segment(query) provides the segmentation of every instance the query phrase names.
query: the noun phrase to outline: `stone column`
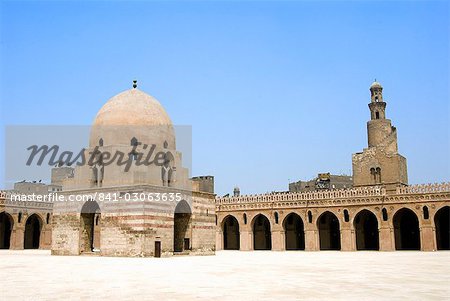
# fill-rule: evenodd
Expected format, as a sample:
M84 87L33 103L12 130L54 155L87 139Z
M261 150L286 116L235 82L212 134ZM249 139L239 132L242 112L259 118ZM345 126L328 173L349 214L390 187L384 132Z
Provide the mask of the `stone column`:
M341 232L341 250L344 251L350 251L355 250L354 241L354 231L347 225L344 226L346 227L342 227Z
M435 237L433 229L434 228L430 225L425 225L427 226L422 226L420 229L420 236L421 250L424 251L433 251L437 249L436 245L435 244Z
M253 249L252 242L252 233L248 231L241 231L240 234L240 250L247 251L251 250Z
M23 250L24 248L24 228L20 226L17 226L12 232L11 238L10 249L19 250Z
M320 250L319 243L318 231L315 229L306 229L305 232L305 251L316 251Z
M394 251L395 249L395 240L394 233L393 229L386 225L382 225L380 229L379 230L379 243L380 251Z
M283 231L276 230L271 232L272 238L272 250L277 251L285 250L284 249L284 245L283 241L284 233Z

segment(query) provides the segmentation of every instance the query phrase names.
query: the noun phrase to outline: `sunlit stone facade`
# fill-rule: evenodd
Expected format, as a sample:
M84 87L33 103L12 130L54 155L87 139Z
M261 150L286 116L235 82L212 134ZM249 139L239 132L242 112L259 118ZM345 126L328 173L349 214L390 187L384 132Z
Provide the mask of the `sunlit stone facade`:
M368 147L352 156L353 176L353 188L349 189L296 193L280 193L216 198L217 221L216 242L217 249L264 250L342 250L346 251L363 250L420 250L429 251L449 248L449 239L450 183L408 186L406 159L398 153L397 138L397 130L386 117L386 103L383 99L382 85L375 81L370 88L370 120L367 124L368 138Z

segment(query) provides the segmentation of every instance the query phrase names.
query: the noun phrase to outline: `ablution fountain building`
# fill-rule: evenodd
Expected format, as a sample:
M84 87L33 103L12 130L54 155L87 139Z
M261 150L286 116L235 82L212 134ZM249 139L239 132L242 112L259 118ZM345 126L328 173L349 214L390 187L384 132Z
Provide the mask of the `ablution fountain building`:
M352 156L352 188L338 189L321 189L313 191L272 193L256 195L240 195L237 190L233 196L219 197L214 196L214 179L210 176L188 178L188 170L182 166L182 154L177 151L174 130L169 116L157 100L134 87L113 97L104 105L95 118L86 152L98 153L100 157L94 163L74 168L58 167L52 173L53 190L57 183L63 189L59 193L67 199L72 196L88 196L83 202L19 202L11 200L16 191L2 191L0 195L0 248L20 249L29 248L51 249L54 255L98 254L108 256L169 256L173 254L213 254L215 250L231 249L238 250L341 250L345 251L368 250L392 251L397 250L416 250L429 251L449 249L450 183L417 185L409 186L406 159L398 151L396 129L386 117L386 103L383 98L383 88L377 81L370 86L370 119L367 123L368 147ZM133 165L126 172L123 165L107 164L100 158L102 153L125 153L131 162L138 162L149 145L155 145L155 150L162 154L160 165ZM173 197L173 202L161 202L147 198L129 201L130 195L147 195ZM107 202L99 199L99 195L112 195L115 201ZM38 183L28 183L34 188Z

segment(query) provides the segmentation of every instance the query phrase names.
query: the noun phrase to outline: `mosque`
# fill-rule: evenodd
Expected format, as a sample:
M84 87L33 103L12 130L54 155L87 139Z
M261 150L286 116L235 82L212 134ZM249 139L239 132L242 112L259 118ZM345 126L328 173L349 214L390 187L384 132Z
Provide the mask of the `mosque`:
M329 250L355 251L360 250L414 250L431 251L449 249L450 183L415 185L408 185L406 158L398 153L397 130L386 116L386 103L383 98L383 87L376 80L370 87L370 119L367 123L368 147L352 156L352 187L252 195L241 195L237 189L233 196L217 197L214 193L214 180L212 176L189 177L189 172L183 165L181 152L177 151L174 127L168 114L156 99L138 89L135 81L132 88L113 97L101 108L94 119L86 152L96 159L77 167L60 166L52 170L52 189L57 187L65 202L12 202L11 197L14 191L1 191L0 196L0 248L20 249L33 248L50 249L53 255L151 256L158 257L182 254L214 254L215 250L304 250L308 251ZM140 164L151 150L155 157L152 164ZM117 156L129 164L120 164L110 158Z
M135 81L132 88L113 97L98 111L91 128L88 148L84 150L86 158L91 158L84 164L74 167L61 166L52 169L52 185L60 184L62 188L58 194L64 197L64 201L50 203L28 202L12 202L4 192L4 210L1 214L0 247L16 249L31 248L51 248L53 255L73 255L88 254L110 256L151 256L160 257L175 254L215 254L215 198L211 176L188 178L188 170L182 166L182 154L176 150L175 129L168 114L156 99L138 89Z
M370 119L367 123L368 147L352 156L353 188L284 193L265 194L216 198L216 211L218 218L216 233L216 249L263 250L341 250L345 251L366 250L392 251L397 250L420 250L427 251L449 249L449 241L450 183L417 185L408 186L406 158L398 153L397 130L386 117L386 103L383 98L383 87L376 80L370 87Z

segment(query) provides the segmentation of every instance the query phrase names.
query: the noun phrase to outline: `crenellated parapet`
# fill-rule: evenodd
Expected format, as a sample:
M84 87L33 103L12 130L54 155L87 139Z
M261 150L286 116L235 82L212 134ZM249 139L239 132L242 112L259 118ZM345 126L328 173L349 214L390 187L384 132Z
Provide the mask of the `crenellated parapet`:
M323 207L328 206L330 207L357 204L378 203L382 201L386 194L385 188L380 187L366 187L359 188L336 190L293 193L272 193L256 195L247 195L232 197L220 197L216 198L216 211L250 210L257 209L280 208L294 208L317 207Z
M438 183L420 184L408 186L401 187L397 187L396 192L398 194L408 194L427 193L446 192L450 192L450 182L444 182L442 183Z
M261 209L322 207L353 206L400 203L410 203L428 201L443 201L450 199L450 183L442 183L440 184L429 184L417 185L406 187L399 187L395 193L387 194L385 188L381 187L366 187L338 190L320 191L296 193L271 193L255 195L247 195L227 197L216 197L216 211L248 210Z
M385 188L379 187L365 187L363 188L359 188L335 190L319 191L309 192L291 193L289 192L261 194L257 195L247 195L228 197L220 197L216 198L216 204L229 204L250 203L294 201L307 201L326 200L346 198L376 196L382 196L386 194Z
M36 195L32 198L32 194L27 195L18 191L12 190L0 190L0 204L6 208L23 209L32 209L48 211L49 210L51 211L53 206L53 202L51 199L45 198L45 200L43 196L39 197Z

